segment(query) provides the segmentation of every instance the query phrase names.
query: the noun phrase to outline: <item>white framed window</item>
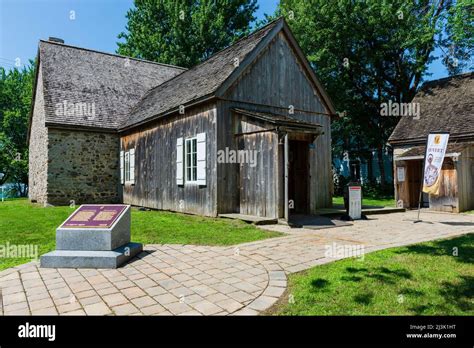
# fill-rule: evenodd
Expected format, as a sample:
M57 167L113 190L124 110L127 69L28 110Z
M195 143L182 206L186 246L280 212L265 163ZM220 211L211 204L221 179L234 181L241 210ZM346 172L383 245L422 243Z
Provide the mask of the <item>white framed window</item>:
M125 152L125 166L124 164L125 170L125 182L128 183L130 179L130 162L129 151Z
M197 137L192 137L194 138L189 138L185 140L185 181L189 183L197 183Z
M135 184L135 149L130 149L127 151L120 151L120 161L121 181L122 184Z
M120 181L123 186L124 183L124 151L120 151Z
M201 186L206 186L206 163L207 159L206 152L206 133L198 133L196 136L187 138L177 138L176 149L176 183L181 186L187 183L194 184Z

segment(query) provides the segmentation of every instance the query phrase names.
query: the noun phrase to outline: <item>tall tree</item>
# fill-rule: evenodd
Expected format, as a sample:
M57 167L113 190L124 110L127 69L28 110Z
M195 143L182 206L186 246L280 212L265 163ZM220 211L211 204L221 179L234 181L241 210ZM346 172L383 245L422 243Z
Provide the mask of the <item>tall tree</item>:
M34 77L34 62L30 61L30 65L21 69L12 69L7 72L2 68L0 68L0 171L3 175L0 180L0 184L7 182L16 184L17 191L23 196L27 195L28 175L28 147L27 140L28 118L30 110L32 97L32 89Z
M258 7L255 0L134 0L134 7L127 12L128 23L126 27L126 31L119 34L118 38L126 40L118 43L118 54L186 67L191 67L229 45L249 32L251 23L255 20L254 13Z
M449 55L443 60L451 73L456 73L466 67L472 57L474 20L472 0L416 0L368 0L364 1L344 0L281 0L277 14L284 15L307 56L339 110L348 112L346 116L333 123L333 142L337 156L345 149L360 152L376 148L382 180L385 181L383 158L386 143L399 117L384 117L380 115L381 103L389 101L400 103L410 103L427 73L428 65L437 58L435 54L437 48L444 50Z

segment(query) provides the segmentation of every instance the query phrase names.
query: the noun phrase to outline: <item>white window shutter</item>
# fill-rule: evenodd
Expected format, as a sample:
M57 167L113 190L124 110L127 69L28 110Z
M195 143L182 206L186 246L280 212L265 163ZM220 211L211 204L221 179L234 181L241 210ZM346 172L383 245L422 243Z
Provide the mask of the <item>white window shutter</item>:
M183 143L184 141L182 137L177 139L176 156L176 180L178 185L183 185L184 183L184 165L183 161L184 157L184 145Z
M124 184L124 151L120 151L120 176L121 184Z
M129 157L130 165L130 172L129 179L131 183L135 183L135 149L131 149L129 150L130 154L130 159Z
M206 133L200 133L196 135L197 141L197 183L200 185L206 185Z

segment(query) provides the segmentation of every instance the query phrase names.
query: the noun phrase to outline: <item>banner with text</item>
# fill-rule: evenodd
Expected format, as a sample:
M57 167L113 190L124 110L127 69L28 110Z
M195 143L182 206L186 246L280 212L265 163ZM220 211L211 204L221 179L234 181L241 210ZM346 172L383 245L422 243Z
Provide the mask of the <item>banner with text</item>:
M424 165L423 192L435 195L439 194L441 170L449 138L449 133L430 133L427 141Z

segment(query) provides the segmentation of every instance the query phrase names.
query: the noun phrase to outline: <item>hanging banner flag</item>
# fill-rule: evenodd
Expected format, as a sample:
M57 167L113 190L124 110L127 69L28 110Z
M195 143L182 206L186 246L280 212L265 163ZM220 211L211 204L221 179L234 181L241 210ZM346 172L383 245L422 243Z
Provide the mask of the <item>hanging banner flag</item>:
M426 148L424 166L423 192L435 195L439 195L440 179L442 166L449 138L449 133L429 133Z

